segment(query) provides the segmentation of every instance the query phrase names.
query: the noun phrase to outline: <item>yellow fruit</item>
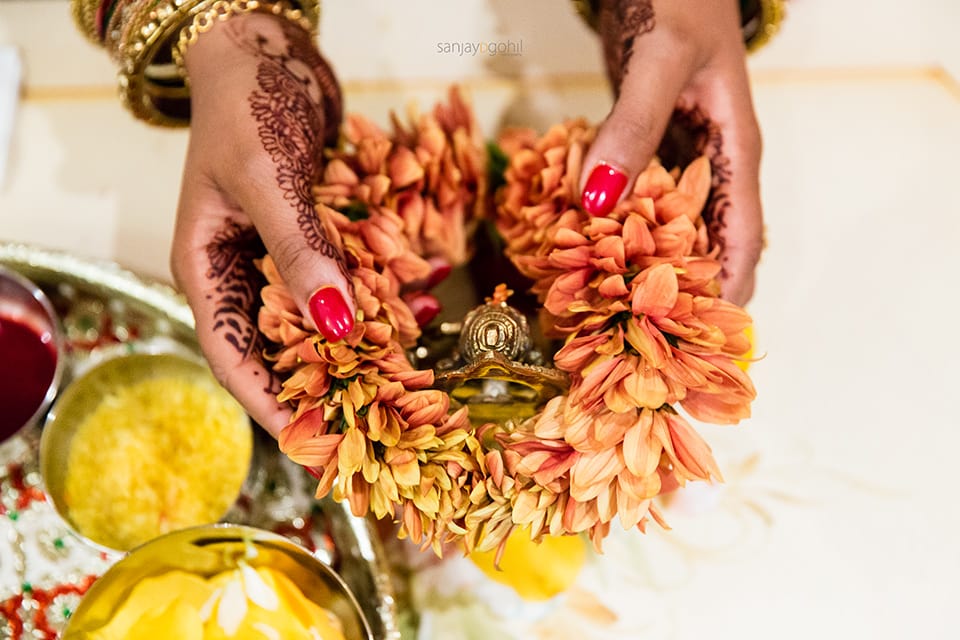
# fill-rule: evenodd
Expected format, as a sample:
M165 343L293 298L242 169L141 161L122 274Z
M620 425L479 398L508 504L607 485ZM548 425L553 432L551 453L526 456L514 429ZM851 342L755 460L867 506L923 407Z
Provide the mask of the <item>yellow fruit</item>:
M736 365L744 371L748 370L752 360L755 349L755 339L753 326L752 325L743 330L749 340L751 347L740 359L736 360Z
M586 551L584 540L578 536L546 536L540 544L530 541L528 529L516 529L508 539L499 570L494 566L495 552L475 553L470 555L471 560L491 579L511 587L524 599L536 601L549 599L569 588L576 579L585 561Z

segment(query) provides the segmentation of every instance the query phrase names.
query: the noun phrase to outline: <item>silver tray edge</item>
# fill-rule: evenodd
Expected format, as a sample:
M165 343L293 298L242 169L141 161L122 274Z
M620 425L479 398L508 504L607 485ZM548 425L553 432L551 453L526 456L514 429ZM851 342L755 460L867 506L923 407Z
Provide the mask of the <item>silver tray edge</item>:
M193 315L183 296L166 283L139 275L111 261L81 258L62 251L45 249L25 244L0 241L0 262L40 284L49 283L55 278L60 282L109 292L127 304L168 320L173 336L190 345L197 345ZM328 499L323 502L335 531L335 540L346 545L340 550L344 558L366 567L364 572L344 571L342 576L353 591L369 619L376 640L399 640L400 634L396 599L385 554L372 523L367 519L354 516L347 505Z

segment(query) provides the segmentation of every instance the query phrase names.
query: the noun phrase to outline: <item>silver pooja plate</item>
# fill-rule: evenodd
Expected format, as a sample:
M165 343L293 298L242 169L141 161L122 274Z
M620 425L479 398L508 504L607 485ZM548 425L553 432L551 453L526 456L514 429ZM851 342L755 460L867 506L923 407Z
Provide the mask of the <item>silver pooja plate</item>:
M122 557L91 546L73 534L43 496L38 467L39 425L0 445L0 638L49 638L62 630L89 584ZM65 342L70 345L62 385L94 363L119 351L187 350L199 355L191 311L182 296L165 284L139 276L111 262L95 261L26 245L0 242L0 263L36 282L50 297L63 325ZM399 640L399 613L389 566L372 522L352 515L348 506L330 500L314 501L313 479L279 453L273 440L261 433L255 448L255 469L228 520L277 532L310 549L340 575L355 595L377 640Z

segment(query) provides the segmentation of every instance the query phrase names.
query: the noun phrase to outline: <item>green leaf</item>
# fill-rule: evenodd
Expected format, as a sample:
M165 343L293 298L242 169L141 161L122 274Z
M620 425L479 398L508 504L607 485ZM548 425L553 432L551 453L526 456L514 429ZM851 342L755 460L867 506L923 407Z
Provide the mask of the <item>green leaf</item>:
M492 193L504 185L506 181L504 175L509 163L509 159L504 152L496 142L491 140L487 142L486 148L488 159L488 177L490 192Z
M365 203L358 201L353 201L338 210L349 218L352 222L356 222L368 219L370 215L369 211Z

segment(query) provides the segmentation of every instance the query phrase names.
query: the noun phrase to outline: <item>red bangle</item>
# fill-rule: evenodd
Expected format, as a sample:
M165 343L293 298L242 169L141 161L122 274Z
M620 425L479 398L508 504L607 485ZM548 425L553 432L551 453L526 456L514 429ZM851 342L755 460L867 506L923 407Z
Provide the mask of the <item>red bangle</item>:
M118 4L118 0L103 0L98 7L95 18L95 25L97 38L102 42L104 41L108 24Z
M129 17L129 10L131 5L135 4L135 0L113 0L114 6L109 15L104 16L104 21L103 42L111 56L115 56L117 46L118 48L122 28L125 18Z

